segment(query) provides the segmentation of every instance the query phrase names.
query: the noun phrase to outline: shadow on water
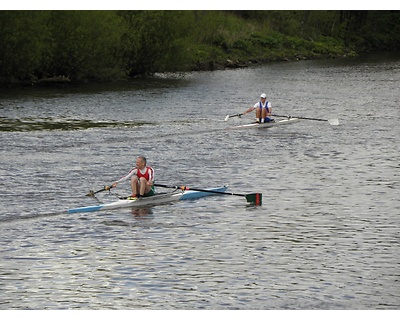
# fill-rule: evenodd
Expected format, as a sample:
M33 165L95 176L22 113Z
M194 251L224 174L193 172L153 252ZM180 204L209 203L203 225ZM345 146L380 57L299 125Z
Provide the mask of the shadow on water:
M22 216L18 215L19 216L15 215L3 217L0 218L0 224L5 223L10 223L20 221L27 221L36 219L40 219L49 217L53 217L61 215L66 214L66 211L58 211L60 212L45 213L31 214Z
M8 223L28 221L54 217L66 214L69 214L65 211L57 211L59 212L44 213L30 214L21 216L19 215L15 215L3 217L0 218L0 224L4 224ZM141 208L133 208L129 211L135 219L146 219L153 218L153 209L150 207L145 207ZM104 224L109 225L129 225L125 221L115 220L105 221Z

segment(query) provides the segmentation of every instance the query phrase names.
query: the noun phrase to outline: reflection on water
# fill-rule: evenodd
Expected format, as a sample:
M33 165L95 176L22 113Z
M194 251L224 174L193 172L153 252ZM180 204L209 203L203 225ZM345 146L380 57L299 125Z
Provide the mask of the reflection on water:
M399 101L400 63L398 58L385 60L307 61L268 64L264 67L187 74L181 79L166 78L98 88L43 89L0 93L0 172L2 180L0 187L0 309L351 309L399 309L400 303L399 196ZM249 206L243 196L217 196L139 209L123 209L86 213L66 214L66 209L114 201L115 195L102 193L98 198L86 197L88 190L97 190L127 173L139 154L144 154L155 169L157 184L186 185L199 188L229 185L229 191L240 194L261 192L263 196L263 206ZM228 126L251 122L254 116L249 115L224 121L226 115L241 112L257 101L260 93L266 91L276 113L326 119L339 118L340 126L330 126L328 122L306 121L265 130L224 130ZM129 194L130 185L118 186L118 193Z
M136 218L148 217L149 216L153 215L153 211L152 208L132 208L131 211L132 215Z

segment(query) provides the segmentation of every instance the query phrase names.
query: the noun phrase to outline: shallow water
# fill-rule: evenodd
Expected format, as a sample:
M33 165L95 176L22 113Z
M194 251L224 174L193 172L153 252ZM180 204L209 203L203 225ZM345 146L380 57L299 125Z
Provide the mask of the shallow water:
M400 308L399 189L399 106L400 60L389 56L370 56L353 60L309 61L278 63L247 69L191 73L178 77L161 76L152 80L110 85L46 89L20 89L0 93L0 173L2 178L0 212L0 309L396 309ZM199 187L229 185L229 191L239 193L263 192L263 205L255 208L240 196L218 196L160 206L143 210L124 209L97 213L67 214L66 209L99 203L85 196L89 189L98 189L126 174L139 154L144 154L155 169L158 183ZM223 130L229 126L252 121L251 115L223 122L226 115L242 112L257 101L261 92L265 92L276 113L326 119L339 118L340 126L330 126L328 122L309 121L263 130ZM114 190L121 195L130 191L127 184ZM103 194L100 199L105 202L115 200L115 195Z

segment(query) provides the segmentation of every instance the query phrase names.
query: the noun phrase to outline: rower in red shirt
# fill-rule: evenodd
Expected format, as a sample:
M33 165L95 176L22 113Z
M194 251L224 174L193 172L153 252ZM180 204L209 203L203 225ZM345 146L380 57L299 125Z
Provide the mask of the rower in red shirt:
M112 187L114 188L121 182L131 179L132 195L127 199L131 200L135 200L136 198L145 197L151 196L155 194L154 183L154 169L147 165L147 159L143 156L139 156L136 160L136 167L131 170L127 175L118 180L113 183Z

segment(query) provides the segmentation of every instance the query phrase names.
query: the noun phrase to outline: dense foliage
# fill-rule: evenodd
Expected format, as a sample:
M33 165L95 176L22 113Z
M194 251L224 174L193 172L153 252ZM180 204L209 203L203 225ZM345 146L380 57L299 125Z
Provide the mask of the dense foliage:
M100 81L147 75L157 72L209 69L240 66L249 62L260 62L276 60L347 56L369 51L399 50L400 46L400 16L398 11L0 11L0 85L39 83L53 79L65 81Z

